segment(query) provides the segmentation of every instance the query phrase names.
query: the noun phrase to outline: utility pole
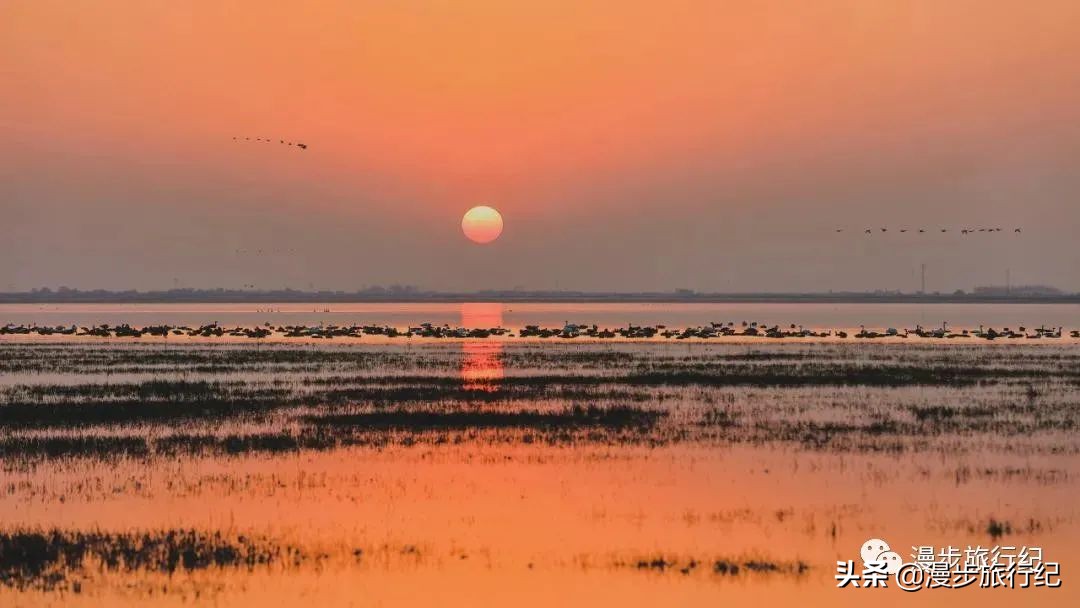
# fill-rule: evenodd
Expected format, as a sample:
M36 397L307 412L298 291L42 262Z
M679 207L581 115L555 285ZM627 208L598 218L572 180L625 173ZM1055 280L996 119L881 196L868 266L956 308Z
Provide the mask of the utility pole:
M1011 295L1011 269L1007 268L1006 271L1006 290L1007 294Z
M921 289L920 293L925 295L926 291L926 264L922 262L921 267Z

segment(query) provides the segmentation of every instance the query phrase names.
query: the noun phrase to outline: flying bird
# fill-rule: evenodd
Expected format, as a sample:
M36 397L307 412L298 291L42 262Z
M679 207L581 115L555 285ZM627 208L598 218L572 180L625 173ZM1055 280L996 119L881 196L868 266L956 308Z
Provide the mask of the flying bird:
M276 142L282 145L296 146L303 150L307 149L309 145L302 143L296 143L282 139L280 139ZM257 137L253 141L269 143L275 143L271 138L265 138ZM244 141L252 141L252 138L248 137L244 137ZM231 138L235 141L241 138L234 136Z
M991 228L987 227L981 228L958 228L957 230L963 235L973 234L977 232L983 232L990 233L1002 231L1002 228ZM882 233L888 233L889 227L880 227L876 229L869 228L864 229L864 234L870 235L875 233L875 230L879 230ZM903 228L898 228L894 231L901 233L915 232L915 229ZM921 234L925 233L929 230L925 228L920 228L916 231ZM1013 233L1022 233L1022 227L1015 227ZM947 228L940 228L940 233L947 233L951 230ZM839 233L844 232L844 228L837 228L834 232Z

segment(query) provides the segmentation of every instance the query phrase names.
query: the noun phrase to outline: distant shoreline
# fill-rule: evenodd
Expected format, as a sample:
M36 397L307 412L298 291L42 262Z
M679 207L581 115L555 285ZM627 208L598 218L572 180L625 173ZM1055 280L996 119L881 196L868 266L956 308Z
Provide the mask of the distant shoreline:
M73 290L0 293L0 304L147 304L270 303L455 303L478 302L527 303L653 303L658 304L785 303L866 304L1080 304L1080 294L1013 295L951 294L924 294L884 292L778 293L692 293L652 292L643 293L484 291L458 293L393 291L387 292L298 291L294 290L261 291L223 290L118 291L87 291Z

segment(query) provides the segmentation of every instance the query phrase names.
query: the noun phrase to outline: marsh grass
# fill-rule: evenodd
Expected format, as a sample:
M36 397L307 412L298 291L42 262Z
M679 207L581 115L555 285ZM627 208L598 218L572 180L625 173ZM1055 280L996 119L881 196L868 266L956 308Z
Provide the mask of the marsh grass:
M541 430L548 429L571 430L587 428L634 428L646 430L654 426L667 413L628 407L616 407L574 406L557 411L526 410L503 412L459 411L420 411L398 410L306 417L305 421L313 424L373 431L390 430L425 431L432 430L493 429L513 428Z
M692 345L505 344L488 358L501 368L501 376L467 380L460 375L466 358L459 345L396 346L0 344L0 369L12 371L0 387L0 456L29 458L127 456L210 453L231 454L333 449L340 446L457 442L600 442L657 445L675 442L734 443L792 443L808 449L898 452L971 440L1006 446L1010 438L1051 438L1046 450L1080 451L1075 432L1080 413L1080 356L1067 346L890 345L860 344ZM221 432L225 425L255 426L249 430Z
M308 559L308 555L298 548L244 536L194 530L173 530L139 533L104 533L53 529L49 530L19 530L0 533L0 584L21 589L34 588L45 590L66 589L77 592L81 586L77 576L85 570L95 567L108 571L156 571L170 574L180 571L204 570L210 568L253 568L279 562L296 564Z
M729 577L763 574L794 576L801 576L811 569L810 565L801 560L788 562L757 558L749 559L726 558L704 559L671 557L659 555L624 561L615 561L615 567L662 573L668 572L689 575L699 570L706 571L714 575Z
M0 540L0 596L65 602L68 593L86 592L106 604L118 597L209 599L216 589L240 589L271 577L304 579L347 573L368 584L406 574L428 582L420 568L460 567L500 576L512 567L554 571L576 561L639 583L778 586L810 582L864 538L859 529L908 516L907 500L931 484L941 508L909 510L915 522L964 542L1043 540L1037 534L1071 534L1076 518L1071 505L1055 503L1073 484L1080 414L1080 359L1074 346L821 344L508 344L485 354L482 365L497 366L498 373L470 380L463 372L471 364L460 343L419 346L74 344L0 345L0 493L14 516ZM993 517L969 496L993 497ZM240 526L264 536L235 534L232 513Z

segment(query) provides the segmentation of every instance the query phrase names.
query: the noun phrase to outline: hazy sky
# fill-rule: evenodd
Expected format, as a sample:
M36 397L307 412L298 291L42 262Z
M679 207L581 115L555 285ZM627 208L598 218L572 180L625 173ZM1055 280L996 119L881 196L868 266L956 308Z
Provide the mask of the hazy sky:
M766 290L917 289L920 263L926 263L929 290L949 290L1002 282L1008 267L1014 283L1045 283L1080 291L1080 1L734 1L519 1L161 2L4 0L0 13L0 290L47 286L140 288L240 286L349 289L396 282L436 289L500 288ZM462 213L478 203L494 206L505 216L500 240L482 247L466 240L458 227ZM303 140L310 149L232 141L232 136ZM959 236L959 227L1006 228L1003 233ZM894 232L926 226L928 234ZM890 227L866 237L864 227Z

